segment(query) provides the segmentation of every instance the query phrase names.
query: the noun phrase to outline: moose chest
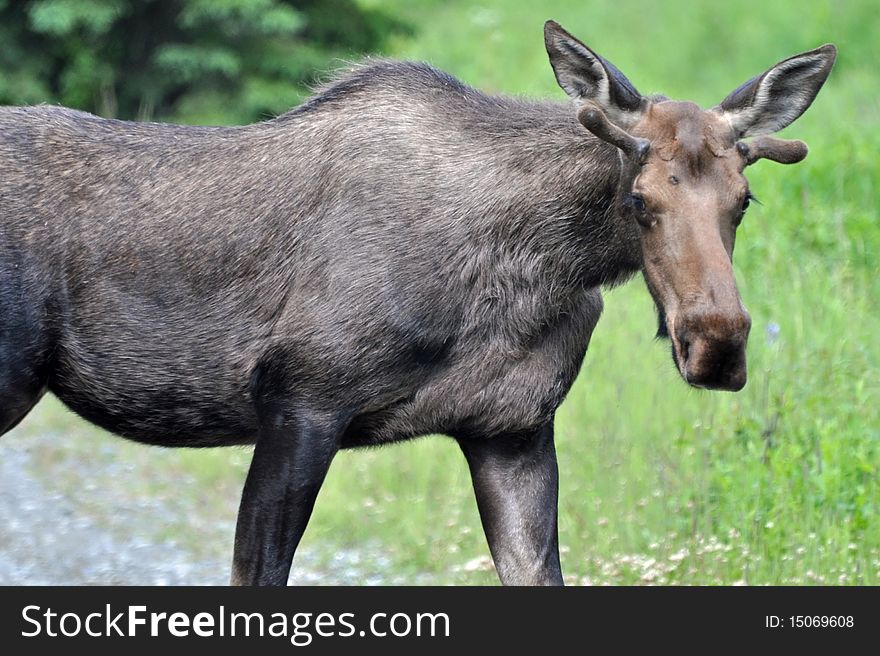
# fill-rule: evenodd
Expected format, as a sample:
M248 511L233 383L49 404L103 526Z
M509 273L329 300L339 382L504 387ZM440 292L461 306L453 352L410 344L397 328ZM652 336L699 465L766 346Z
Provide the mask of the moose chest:
M490 325L475 324L467 327L437 365L397 399L382 408L364 413L354 420L347 434L347 446L392 442L424 434L439 433L454 435L490 435L527 430L549 422L575 380L602 307L602 299L598 288L579 291L564 309L557 309L528 334L511 333L510 326L527 313L521 307L527 299L521 298L514 304L520 311L507 307L503 330L496 330Z

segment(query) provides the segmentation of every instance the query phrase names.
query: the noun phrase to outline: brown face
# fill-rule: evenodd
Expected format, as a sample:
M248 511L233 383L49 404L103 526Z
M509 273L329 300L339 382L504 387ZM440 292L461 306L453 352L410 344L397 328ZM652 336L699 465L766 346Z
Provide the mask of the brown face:
M737 391L745 385L747 376L745 350L751 322L739 296L731 264L736 231L751 197L743 171L747 159L737 147L732 129L717 112L704 111L692 103L667 101L651 104L630 133L651 142L648 154L633 180L626 206L640 226L645 278L663 317L672 343L673 358L683 378L691 385L704 388Z
M552 21L546 22L544 31L545 45L559 86L576 102L578 120L594 136L618 148L622 167L618 201L624 215L639 225L644 275L672 342L673 358L683 378L693 386L735 391L744 387L747 378L745 352L751 321L740 299L731 263L736 230L751 197L742 169L762 158L793 165L808 154L804 142L784 140L769 136L791 124L809 107L832 70L837 50L831 43L788 58L736 88L718 105L705 112L693 103L645 98L618 69Z

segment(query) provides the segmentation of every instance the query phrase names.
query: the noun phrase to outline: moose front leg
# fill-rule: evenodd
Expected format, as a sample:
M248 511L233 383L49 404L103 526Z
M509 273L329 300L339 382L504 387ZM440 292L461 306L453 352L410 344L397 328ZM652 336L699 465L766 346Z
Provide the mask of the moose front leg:
M253 457L245 484L237 521L231 581L232 585L286 585L295 551L308 523L316 498L337 449L342 428L338 421L294 411L289 413L278 411L269 413L258 437Z
M535 431L524 434L486 438L458 439L469 465L481 519L500 580L504 585L562 585L563 581L559 562L557 518L558 476L552 424L548 424Z

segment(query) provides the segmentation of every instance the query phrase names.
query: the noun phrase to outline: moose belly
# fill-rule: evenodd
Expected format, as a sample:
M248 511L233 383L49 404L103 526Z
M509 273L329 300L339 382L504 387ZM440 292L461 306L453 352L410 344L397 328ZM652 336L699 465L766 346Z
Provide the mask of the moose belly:
M111 323L89 322L71 326L60 339L55 351L55 367L49 382L49 389L74 412L108 431L139 441L166 446L213 446L249 443L255 441L257 420L248 391L248 349L234 348L234 335L228 331L214 330L209 336L204 325L199 329L176 322L183 329L171 331L166 322L162 331L142 317L132 321L118 317Z
M78 372L72 374L62 369L50 382L50 390L70 409L85 419L106 430L136 441L163 446L219 446L254 443L256 436L257 421L251 405L234 394L211 396L188 380L163 376L161 381L139 379L136 385L117 385L112 390L103 388Z

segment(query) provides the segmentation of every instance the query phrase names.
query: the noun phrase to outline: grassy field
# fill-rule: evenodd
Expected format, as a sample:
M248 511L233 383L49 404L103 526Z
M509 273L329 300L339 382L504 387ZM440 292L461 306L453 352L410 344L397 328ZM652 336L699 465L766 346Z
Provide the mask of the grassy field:
M510 2L380 2L414 25L415 35L394 43L390 55L426 60L487 91L562 99L542 49L542 21L553 17L622 69L643 93L660 92L711 106L741 82L786 56L834 41L840 51L837 67L811 110L782 135L807 140L813 152L802 164L788 167L764 161L748 171L753 190L763 204L752 206L738 237L736 264L741 293L753 317L748 386L739 394L699 392L686 387L673 369L666 346L654 342L654 309L640 279L606 295L606 307L579 379L557 418L563 569L573 584L879 584L880 580L880 287L878 272L880 172L880 77L875 60L880 18L875 2L591 2L562 0L516 5ZM452 440L431 438L379 451L342 453L335 462L304 541L334 550L369 545L383 554L391 571L442 583L495 583L463 460ZM181 454L181 466L206 488L242 477L247 452L232 450ZM134 445L125 448L145 459L150 450ZM40 411L57 417L57 404Z

